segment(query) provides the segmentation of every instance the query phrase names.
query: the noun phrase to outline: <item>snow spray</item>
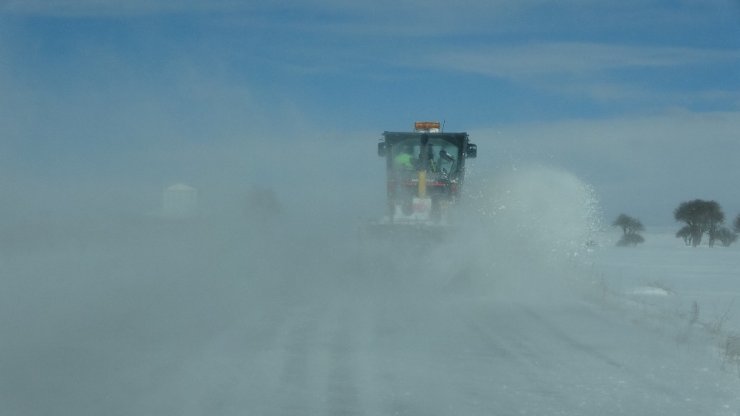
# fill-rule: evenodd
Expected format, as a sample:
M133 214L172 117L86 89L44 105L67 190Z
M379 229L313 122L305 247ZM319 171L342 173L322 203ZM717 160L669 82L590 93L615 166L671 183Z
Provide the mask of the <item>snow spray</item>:
M594 242L594 235L600 226L599 207L592 188L574 175L561 169L533 166L494 174L487 178L477 177L469 182L462 232L457 234L457 247L464 251L461 255L465 264L459 278L480 293L493 296L499 295L509 299L539 299L552 296L554 291L567 287L566 283L582 276L582 267Z

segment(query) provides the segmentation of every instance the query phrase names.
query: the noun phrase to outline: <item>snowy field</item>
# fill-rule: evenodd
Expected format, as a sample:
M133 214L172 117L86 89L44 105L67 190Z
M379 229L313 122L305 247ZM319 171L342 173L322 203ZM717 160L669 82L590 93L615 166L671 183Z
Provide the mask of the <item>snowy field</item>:
M712 249L705 244L695 248L686 246L681 239L675 237L675 229L657 228L644 233L647 242L634 248L613 247L613 243L619 237L618 233L605 236L605 247L595 251L592 256L596 273L600 274L608 290L621 294L639 303L664 308L667 313L670 308L679 315L695 315L697 321L716 326L721 325L721 330L732 333L740 333L740 276L740 247L733 245L729 247L716 246Z
M15 415L682 415L737 415L740 411L740 344L733 335L740 332L740 305L733 302L740 291L740 247L688 248L668 230L647 231L645 243L635 248L615 248L616 232L597 235L598 246L586 248L579 232L591 226L583 221L578 182L550 172L491 184L501 192L486 202L488 216L458 238L417 249L359 240L339 224L194 222L170 223L151 219L7 230L0 259L0 340L0 414ZM543 225L553 213L570 220L533 236L517 217L533 206ZM538 205L528 199L556 201L544 188L562 196L557 204Z

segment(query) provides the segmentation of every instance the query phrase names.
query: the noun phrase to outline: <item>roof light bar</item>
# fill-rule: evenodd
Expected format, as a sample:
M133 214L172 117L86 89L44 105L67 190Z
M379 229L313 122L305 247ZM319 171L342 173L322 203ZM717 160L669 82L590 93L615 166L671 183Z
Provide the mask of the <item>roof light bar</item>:
M441 123L437 121L418 121L414 123L414 128L416 132L421 132L436 133L440 132Z

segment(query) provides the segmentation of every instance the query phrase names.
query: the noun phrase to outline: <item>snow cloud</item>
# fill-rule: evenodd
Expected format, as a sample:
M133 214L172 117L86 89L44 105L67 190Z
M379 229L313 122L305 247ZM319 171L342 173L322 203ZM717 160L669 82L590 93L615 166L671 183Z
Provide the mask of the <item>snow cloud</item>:
M698 198L718 200L730 218L740 211L740 192L725 179L740 176L740 169L734 155L740 154L740 143L737 139L737 133L740 129L740 112L695 113L684 110L675 110L661 114L618 118L603 120L574 120L534 125L515 125L503 126L499 129L473 132L479 142L490 143L494 159L479 162L516 169L533 161L571 167L574 173L594 187L605 210L606 220L612 220L621 212L630 212L649 224L673 224L672 211L682 201Z

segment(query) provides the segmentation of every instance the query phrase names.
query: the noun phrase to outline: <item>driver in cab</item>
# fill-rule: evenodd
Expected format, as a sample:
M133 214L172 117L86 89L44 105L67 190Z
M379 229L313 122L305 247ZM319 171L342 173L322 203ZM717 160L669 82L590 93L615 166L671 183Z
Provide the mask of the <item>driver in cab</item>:
M403 145L399 153L395 156L394 161L394 166L398 169L410 171L414 170L415 166L414 165L413 148L408 145Z

